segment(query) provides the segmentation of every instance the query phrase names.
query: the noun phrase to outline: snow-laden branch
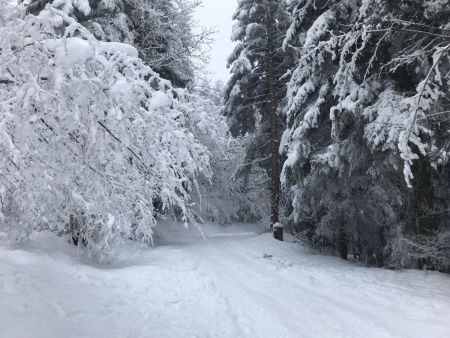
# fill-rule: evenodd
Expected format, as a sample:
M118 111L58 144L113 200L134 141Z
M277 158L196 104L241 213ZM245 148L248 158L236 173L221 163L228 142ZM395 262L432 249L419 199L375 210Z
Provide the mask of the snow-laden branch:
M184 115L191 112L186 103L184 91L173 88L169 82L161 78L138 58L136 49L126 44L101 42L62 10L49 6L37 16L30 15L10 21L0 27L0 56L0 74L9 74L0 85L0 141L1 167L6 169L13 184L0 188L3 200L7 199L9 204L3 213L8 224L15 229L18 238L27 236L31 230L51 229L59 233L67 232L76 222L75 234L88 243L92 253L107 256L112 252L115 242L131 237L150 242L152 237L152 228L160 215L172 212L186 224L192 219L189 203L190 184L195 184L198 175L210 176L208 151L183 124ZM0 178L5 179L4 169Z

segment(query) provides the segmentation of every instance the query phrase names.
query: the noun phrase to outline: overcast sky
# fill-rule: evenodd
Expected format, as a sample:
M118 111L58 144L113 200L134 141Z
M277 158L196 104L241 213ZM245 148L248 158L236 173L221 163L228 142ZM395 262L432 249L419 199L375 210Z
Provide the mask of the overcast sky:
M226 67L226 60L228 56L232 52L234 45L230 40L233 22L232 17L237 5L237 0L203 0L203 5L196 14L199 25L206 27L214 27L218 32L215 36L215 41L211 53L211 60L208 69L211 73L211 77L215 79L220 79L226 82L229 77L229 73Z

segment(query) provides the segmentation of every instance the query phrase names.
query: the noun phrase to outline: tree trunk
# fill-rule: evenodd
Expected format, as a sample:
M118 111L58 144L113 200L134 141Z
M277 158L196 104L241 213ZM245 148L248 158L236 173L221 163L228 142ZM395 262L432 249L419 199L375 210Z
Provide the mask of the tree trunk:
M436 224L433 213L434 205L433 182L429 163L425 157L420 155L419 159L415 161L412 168L414 176L414 201L415 223L415 228L417 236L432 237L437 230ZM418 260L420 268L434 269L436 268L435 264L428 258L422 258ZM419 154L421 153L417 150Z
M271 229L276 239L283 240L283 228L278 226L276 228L276 232L274 226L279 223L280 176L279 169L279 142L278 137L279 133L278 118L277 110L278 106L275 90L274 59L273 61L275 51L274 44L274 22L270 22L268 26L268 81L270 100L270 127L271 171Z
M414 204L415 218L416 234L430 236L437 230L433 215L433 183L428 162L421 154L420 158L414 162L413 166L414 180ZM419 153L418 149L416 153Z
M348 241L345 226L342 220L340 219L339 218L338 237L338 248L339 256L343 259L347 260L348 258Z

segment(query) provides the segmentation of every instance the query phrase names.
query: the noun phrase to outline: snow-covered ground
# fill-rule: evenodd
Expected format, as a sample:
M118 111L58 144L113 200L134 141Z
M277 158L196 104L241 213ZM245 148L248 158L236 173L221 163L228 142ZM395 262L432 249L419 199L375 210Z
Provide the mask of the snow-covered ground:
M312 252L297 243L273 241L268 234L258 234L256 229L233 227L224 230L206 226L204 230L208 240L204 241L197 232L191 232L181 241L177 240L184 230L171 231L171 236L160 235L163 246L148 250L128 247L115 265L106 268L88 263L81 254L61 240L46 234L36 236L28 251L11 251L4 243L0 245L0 336L7 338L51 338L96 337L100 338L179 337L431 337L450 337L450 276L432 272L412 271L397 272L360 267Z

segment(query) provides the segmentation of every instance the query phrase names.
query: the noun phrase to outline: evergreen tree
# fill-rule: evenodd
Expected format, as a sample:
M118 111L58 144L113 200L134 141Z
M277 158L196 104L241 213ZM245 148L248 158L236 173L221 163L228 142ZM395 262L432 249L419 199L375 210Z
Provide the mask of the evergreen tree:
M290 80L285 111L288 127L283 137L282 148L287 157L282 174L285 191L293 205L286 212L291 223L313 243L330 247L346 259L352 253L354 258L380 265L425 264L439 266L446 254L442 240L447 241L448 222L433 216L439 210L448 210L448 205L434 205L438 199L435 190L439 186L439 200L450 193L441 173L448 172L449 138L441 132L450 127L440 112L448 111L447 93L449 89L448 28L448 2L436 1L326 1L299 0L291 2L290 10L293 19L283 46L297 49L297 63ZM436 260L432 263L421 258L406 263L417 250L412 243L426 242L430 247L432 240L441 252L428 257Z
M240 0L234 18L236 22L233 31L232 40L238 42L237 46L229 58L229 64L231 68L231 78L227 86L226 95L225 113L228 118L231 132L236 136L251 133L253 138L247 151L247 164L241 172L245 175L255 163L269 171L271 179L270 186L272 200L271 205L271 227L279 222L280 183L279 179L280 157L278 151L283 122L279 114L279 107L285 91L285 81L282 79L288 67L288 57L280 48L288 25L288 20L284 1L272 0Z

